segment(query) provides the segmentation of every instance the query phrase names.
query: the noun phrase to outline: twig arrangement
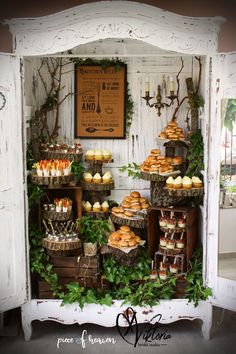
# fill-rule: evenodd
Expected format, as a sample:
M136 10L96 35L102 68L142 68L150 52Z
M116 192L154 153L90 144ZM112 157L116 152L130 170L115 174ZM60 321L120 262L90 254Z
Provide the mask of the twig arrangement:
M62 58L43 58L40 66L38 70L38 75L43 85L46 96L45 101L38 110L35 111L35 116L32 120L38 124L40 130L39 137L42 137L46 134L48 140L51 140L57 137L60 127L60 106L67 98L73 94L72 92L67 93L64 97L61 97L61 91L65 88L62 85L62 76L68 72L63 71L64 67L70 64L69 60L65 62ZM49 116L49 112L53 112L53 115L55 119L53 128L50 130L48 122ZM49 77L50 78L49 82L45 79Z
M201 58L199 57L194 57L197 61L199 66L198 77L196 87L194 90L193 85L192 78L187 78L186 81L188 94L181 99L180 99L179 95L180 87L180 78L179 80L180 75L183 70L184 66L184 62L182 56L181 58L181 67L179 71L176 76L177 88L176 95L176 99L177 105L173 113L172 118L173 122L176 118L177 114L179 110L185 101L188 99L189 103L189 106L187 110L186 117L185 121L189 132L191 130L190 123L189 123L191 118L189 114L190 114L191 111L192 116L195 109L195 113L196 115L196 110L201 106L201 102L199 102L199 94L198 96L200 86L202 71L202 65Z

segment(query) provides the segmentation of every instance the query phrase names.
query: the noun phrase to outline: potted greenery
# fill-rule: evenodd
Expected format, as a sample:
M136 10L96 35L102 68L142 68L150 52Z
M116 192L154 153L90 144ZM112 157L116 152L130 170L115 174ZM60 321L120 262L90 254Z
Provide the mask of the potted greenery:
M93 219L92 217L87 216L83 216L82 218L77 220L77 223L79 227L80 236L82 241L83 241L84 255L87 256L93 256L97 254L98 245L99 246L106 243L107 239L105 235L106 232L110 232L110 229L108 220Z

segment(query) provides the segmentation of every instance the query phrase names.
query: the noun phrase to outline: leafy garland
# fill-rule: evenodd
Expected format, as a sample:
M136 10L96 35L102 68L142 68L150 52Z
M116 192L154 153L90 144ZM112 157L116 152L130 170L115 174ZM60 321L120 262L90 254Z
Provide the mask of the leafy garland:
M141 306L145 305L152 306L158 304L161 299L171 299L175 292L176 276L171 276L165 281L158 279L154 281L149 280L151 259L144 252L139 258L135 268L118 264L114 258L109 256L104 258L102 263L103 273L109 284L109 290L99 289L87 289L81 286L77 283L71 283L66 285L67 292L63 292L59 282L58 275L53 271L53 267L49 262L49 258L45 253L42 244L43 235L35 227L31 227L29 232L30 236L30 248L31 272L37 274L49 284L53 294L53 296L62 300L62 305L78 302L82 309L86 302L111 306L114 299L119 300L123 300L123 304L128 303L134 306ZM212 294L211 289L203 287L202 274L202 253L198 250L194 255L190 263L191 267L185 277L188 283L186 290L186 297L197 306L200 300L205 300Z
M123 173L126 172L128 173L128 177L131 177L133 179L139 179L141 178L140 167L137 163L133 162L132 163L128 163L128 165L126 166L124 165L119 168L119 171Z
M200 128L199 130L198 130L194 133L190 135L190 140L189 138L190 144L187 155L188 167L186 173L187 176L191 177L195 176L200 177L202 177L201 172L204 168L204 150L203 139Z
M199 302L199 300L205 300L210 296L212 295L212 290L208 287L204 287L203 283L202 270L202 249L198 248L193 255L192 259L190 261L190 269L187 273L185 277L187 281L188 284L185 291L186 291L186 298L190 299L189 300L189 301L193 301L195 306L197 306Z
M98 65L102 67L102 69L106 69L109 66L114 66L115 70L115 71L119 71L125 63L125 62L122 61L118 59L104 59L100 60L88 58L87 59L75 58L70 58L70 60L78 66L83 65ZM125 91L126 89L125 100L125 111L126 133L126 137L129 137L129 133L132 122L134 110L134 102L133 102L131 94L129 92L129 86L127 81ZM68 54L72 54L72 52L68 50Z

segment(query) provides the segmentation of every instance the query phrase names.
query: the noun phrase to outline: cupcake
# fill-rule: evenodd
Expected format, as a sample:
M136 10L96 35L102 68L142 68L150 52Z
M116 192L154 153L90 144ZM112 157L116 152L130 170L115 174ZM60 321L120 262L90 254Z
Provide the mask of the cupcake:
M167 246L166 244L167 249L174 249L175 247L175 240L168 240L167 242Z
M166 217L160 217L159 220L159 225L162 227L166 227L167 225L167 221Z
M111 173L108 171L104 173L103 178L102 176L103 183L110 183L112 179L112 177Z
M166 280L167 278L167 272L164 270L159 272L159 276L161 280Z
M168 263L160 262L160 268L159 266L160 270L160 271L164 271L165 269L165 271L168 270Z
M173 184L173 188L176 189L181 189L182 187L182 179L179 175L175 180L174 178Z
M94 150L88 150L85 154L85 159L90 161L93 160L94 160Z
M184 218L180 218L178 221L178 227L183 228L185 228L186 224L186 222Z
M191 189L192 187L192 182L191 178L187 177L189 176L184 176L182 180L183 189Z
M101 207L100 202L95 202L93 205L93 212L97 212L101 211Z
M167 220L167 225L166 225L168 229L172 229L171 230L175 229L176 225L176 219L174 218L170 219Z
M170 273L172 273L176 274L178 272L178 268L176 264L171 264L169 269L170 271Z
M103 160L107 161L111 159L111 152L108 150L103 150L102 152Z
M185 244L184 240L180 239L176 241L176 247L179 249L183 249L185 245Z
M83 175L83 180L87 183L91 183L93 179L92 174L88 172L85 172Z
M166 247L167 243L167 237L166 239L163 235L161 238L160 236L160 246L165 247Z
M166 180L166 184L167 188L173 188L174 178L171 176L167 178L169 179Z
M199 177L197 177L193 176L192 179L192 184L194 188L200 188L204 185L203 184Z
M101 206L103 212L108 212L109 208L109 205L107 201L104 201Z
M86 212L90 212L92 210L92 206L89 201L86 201L83 205L83 207Z
M93 177L93 182L98 184L99 182L100 184L102 179L100 174L98 173L96 173Z
M95 160L100 161L103 159L103 154L101 150L95 150L94 156Z

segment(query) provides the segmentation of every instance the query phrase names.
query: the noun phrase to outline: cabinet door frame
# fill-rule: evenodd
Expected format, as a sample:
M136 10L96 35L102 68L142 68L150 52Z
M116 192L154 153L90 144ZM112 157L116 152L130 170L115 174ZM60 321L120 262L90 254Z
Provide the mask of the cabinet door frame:
M25 129L22 117L23 113L22 102L22 60L20 56L11 55L0 53L0 88L2 100L0 115L0 124L1 140L0 144L1 152L0 160L2 165L0 171L0 208L1 230L1 255L0 259L1 269L0 280L1 284L0 295L0 313L20 306L28 300L29 290L28 248L27 205L26 174L25 161Z
M219 210L220 188L220 157L219 150L221 134L221 100L224 98L236 98L236 52L230 53L220 53L209 58L209 119L206 125L208 130L207 153L207 164L205 180L206 189L205 190L205 199L206 203L205 210L205 242L206 252L205 256L206 284L212 288L213 292L212 303L217 306L236 311L236 281L224 278L218 276L218 263L219 241Z

